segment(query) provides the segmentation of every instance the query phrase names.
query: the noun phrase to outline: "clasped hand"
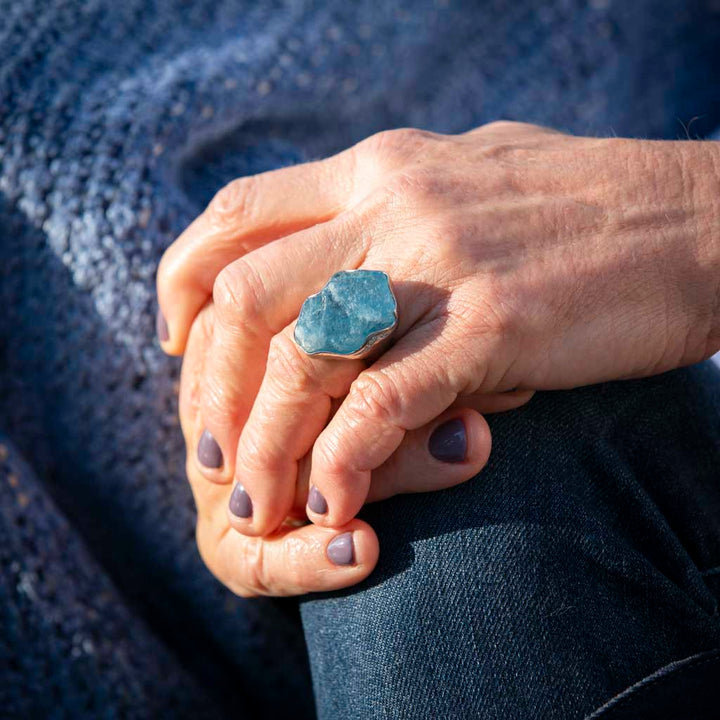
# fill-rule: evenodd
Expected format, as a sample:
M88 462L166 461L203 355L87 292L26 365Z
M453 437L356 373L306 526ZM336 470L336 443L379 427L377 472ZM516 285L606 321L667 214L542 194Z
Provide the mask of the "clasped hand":
M201 555L212 572L238 595L293 594L346 587L368 576L378 559L378 540L370 525L355 517L364 503L401 493L438 490L472 479L489 460L491 437L482 414L514 408L528 401L535 390L566 388L611 379L652 374L709 356L716 343L711 310L718 285L708 262L706 226L713 222L712 204L701 183L688 183L688 169L712 162L699 144L580 138L529 125L500 122L454 137L407 129L382 132L329 159L239 179L227 185L164 255L157 275L165 351L184 355L179 412L187 449L187 470L198 509L197 540ZM291 336L301 303L339 269L382 269L392 278L401 318L392 346L374 362L306 357Z

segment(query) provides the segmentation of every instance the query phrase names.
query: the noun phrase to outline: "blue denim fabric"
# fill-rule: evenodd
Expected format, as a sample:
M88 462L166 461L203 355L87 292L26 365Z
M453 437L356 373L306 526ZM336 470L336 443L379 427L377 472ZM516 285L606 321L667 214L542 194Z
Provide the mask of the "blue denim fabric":
M720 714L720 405L720 372L711 362L646 380L607 384L579 390L538 394L526 408L490 418L495 445L488 467L469 483L437 494L399 497L367 507L362 515L379 533L382 555L376 572L360 587L302 601L302 616L309 649L319 718L502 718L508 720L535 718L582 719L625 692L595 717L645 717L710 718Z

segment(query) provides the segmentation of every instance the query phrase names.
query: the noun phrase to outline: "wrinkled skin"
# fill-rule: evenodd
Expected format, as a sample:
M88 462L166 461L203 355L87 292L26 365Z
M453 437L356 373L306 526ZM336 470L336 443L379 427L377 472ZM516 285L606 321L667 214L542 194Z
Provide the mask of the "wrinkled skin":
M158 275L159 300L169 328L168 353L185 353L180 400L181 419L188 450L187 469L198 507L198 544L205 562L220 580L238 594L294 594L350 586L370 574L378 558L378 541L370 526L354 517L364 503L400 493L436 490L468 480L481 470L490 453L490 432L481 413L507 410L528 401L535 390L570 388L612 379L646 376L702 360L720 348L718 305L720 281L720 207L716 189L720 157L718 143L668 142L573 137L531 125L500 122L454 137L407 129L380 133L329 159L237 180L220 191L207 209L165 253ZM383 270L393 279L401 319L392 347L374 361L308 358L291 342L294 322L304 297L319 290L335 271L360 267ZM443 464L428 453L428 435L446 419L462 418L469 443L464 462ZM336 567L328 558L325 547L337 534L352 531L355 563ZM196 458L196 446L207 428L222 449L222 467L206 468ZM253 516L241 519L226 510L234 481L241 483L253 501ZM321 515L304 506L311 485L326 498L328 511ZM285 520L306 515L312 523L297 528Z

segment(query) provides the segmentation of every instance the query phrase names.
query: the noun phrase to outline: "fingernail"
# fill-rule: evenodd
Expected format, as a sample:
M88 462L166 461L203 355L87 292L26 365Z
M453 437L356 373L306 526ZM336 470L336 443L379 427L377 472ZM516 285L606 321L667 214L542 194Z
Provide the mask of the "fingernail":
M167 342L169 339L169 330L167 322L161 310L158 308L156 316L156 331L158 337L161 342Z
M467 449L467 437L464 422L459 417L445 422L437 427L430 436L428 446L430 454L437 460L450 463L459 463L465 460Z
M202 434L198 444L197 452L197 456L200 463L207 468L216 469L222 467L223 463L223 457L222 452L216 440L207 429Z
M320 514L325 514L328 508L327 503L324 497L314 485L310 488L307 505L314 512Z
M229 503L229 508L232 514L240 518L248 518L252 516L253 510L252 500L242 485L238 484L233 488Z
M352 532L348 532L337 536L327 545L327 555L330 561L336 565L349 565L353 564L355 560L354 555L354 546L352 536Z

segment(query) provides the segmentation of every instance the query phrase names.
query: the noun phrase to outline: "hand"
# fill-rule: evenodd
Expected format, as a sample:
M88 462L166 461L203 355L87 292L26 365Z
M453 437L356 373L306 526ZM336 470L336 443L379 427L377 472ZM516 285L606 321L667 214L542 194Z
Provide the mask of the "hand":
M227 508L232 476L217 444L210 450L220 454L206 466L198 460L196 449L205 430L202 409L207 398L207 367L216 355L218 338L223 338L216 304L209 297L220 269L252 249L276 239L278 232L288 232L291 223L276 223L283 211L292 212L291 205L273 207L270 192L263 206L269 213L268 218L259 213L253 226L246 214L242 229L237 227L237 216L222 209L229 195L234 198L239 186L260 182L281 193L286 176L294 174L293 168L240 181L222 192L165 255L157 278L162 305L169 310L172 340L164 343L171 351L185 351L180 391L180 418L188 449L187 472L198 508L197 541L203 560L220 581L240 595L287 595L335 589L359 582L372 571L378 556L377 538L371 528L359 520L331 530L315 526L297 527L296 523L283 524L267 537L249 537L229 531ZM371 495L375 500L401 492L436 489L454 484L474 474L486 462L490 449L489 429L478 411L494 412L511 409L527 401L533 393L517 391L497 396L461 397L451 408L425 427L407 435L397 452L373 474ZM428 452L428 436L447 419L463 422L468 442L465 462L448 465L434 459ZM238 379L235 367L229 375L217 378L219 387L237 387L234 396L248 411L258 390L251 372ZM289 520L304 518L308 491L309 454L300 460L294 503L288 514ZM248 370L265 363L270 335L261 342L250 332L244 337L248 347L238 353L238 361L246 357ZM309 178L324 165L319 163L301 168ZM272 219L276 222L271 233L264 225ZM168 332L160 315L161 336Z
M371 572L377 562L378 544L376 535L366 523L356 520L336 529L327 529L312 525L297 527L294 523L285 524L268 537L249 537L231 530L227 510L230 485L222 482L210 482L201 474L195 451L201 429L198 399L202 396L203 372L214 335L217 319L214 305L210 302L200 312L190 328L180 383L180 419L188 450L186 466L197 509L196 539L200 554L208 568L221 582L238 595L246 597L261 595L292 595L336 589L359 582ZM301 492L293 516L301 515L308 487L305 483L304 497Z
M712 321L717 288L717 254L710 228L718 226L711 184L718 148L703 144L573 138L529 125L498 123L455 138L408 130L381 133L326 163L277 172L274 188L260 180L228 187L190 233L185 253L204 246L212 250L203 272L214 280L214 296L219 320L204 377L200 411L226 456L233 458L233 439L239 436L237 460L224 463L222 472L235 474L252 500L252 517L232 517L233 526L247 534L270 533L289 512L296 494L299 461L312 450L310 481L328 504L325 513L307 512L316 524L338 528L351 520L368 496L372 473L385 464L410 433L422 428L463 398L512 389L562 388L608 379L649 374L707 357L717 347L718 333ZM291 342L292 322L304 297L318 290L335 270L355 267L386 270L396 285L401 319L397 343L368 369L360 363L326 361L304 357ZM171 292L158 287L171 331L167 349L179 351L207 280L191 301L173 301ZM166 272L182 286L188 272L178 249ZM261 345L272 336L266 369L250 339ZM237 241L249 254L233 262L228 247ZM249 416L246 389L262 382Z
M240 596L289 595L340 588L363 580L374 568L378 555L378 543L374 532L365 522L355 520L340 528L328 529L314 525L298 527L292 522L284 524L268 537L253 537L231 532L227 511L230 486L220 481L210 482L201 473L195 450L202 428L199 398L203 395L204 369L215 332L217 318L215 305L209 301L192 323L187 343L180 386L180 419L188 447L187 472L198 508L197 543L205 563L220 581ZM438 481L432 474L433 469L441 482L447 482L427 450L427 436L432 427L408 435L398 452L374 474L375 492L379 498L399 491L402 481L409 485L423 481L437 485ZM480 455L480 463L484 464L490 449L489 431L481 417L458 403L452 414L462 419L473 435L470 442ZM305 518L309 470L309 455L301 460L295 501L289 519ZM524 396L519 393L512 393L493 404L495 409L515 406ZM443 416L433 424L442 424Z

